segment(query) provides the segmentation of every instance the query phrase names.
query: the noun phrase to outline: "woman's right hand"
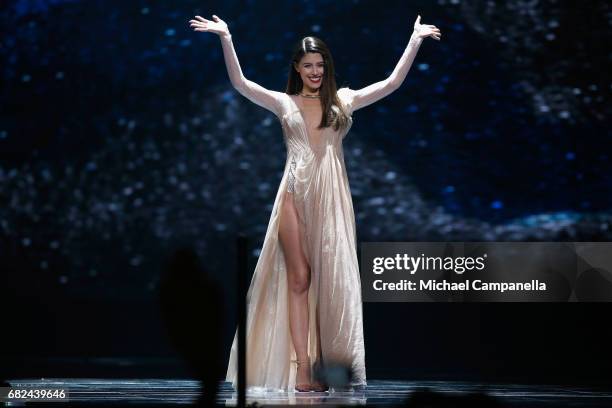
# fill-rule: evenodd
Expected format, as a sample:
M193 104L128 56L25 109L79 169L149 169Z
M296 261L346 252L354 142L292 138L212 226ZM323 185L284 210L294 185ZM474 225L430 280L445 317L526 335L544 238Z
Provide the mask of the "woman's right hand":
M440 29L433 25L420 24L421 18L419 14L414 24L414 30L413 34L419 38L423 38L430 37L440 41L441 34Z
M220 36L229 35L229 30L227 24L217 16L215 15L212 16L213 21L208 20L196 14L195 19L190 20L190 24L194 31L212 32Z

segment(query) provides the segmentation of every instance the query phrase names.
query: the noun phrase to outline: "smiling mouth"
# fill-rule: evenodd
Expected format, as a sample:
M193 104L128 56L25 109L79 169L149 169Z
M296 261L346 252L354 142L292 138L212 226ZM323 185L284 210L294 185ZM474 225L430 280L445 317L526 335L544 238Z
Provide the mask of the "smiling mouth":
M319 82L321 79L321 77L309 77L309 79L313 82Z

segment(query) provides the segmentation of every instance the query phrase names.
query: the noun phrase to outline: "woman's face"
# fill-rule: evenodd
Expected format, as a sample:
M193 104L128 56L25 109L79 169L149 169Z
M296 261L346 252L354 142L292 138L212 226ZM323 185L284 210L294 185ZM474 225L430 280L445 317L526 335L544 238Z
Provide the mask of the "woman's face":
M297 65L294 63L294 68L299 74L304 85L303 91L314 93L317 93L323 80L324 69L325 67L323 58L320 53L311 53L309 52L304 55Z

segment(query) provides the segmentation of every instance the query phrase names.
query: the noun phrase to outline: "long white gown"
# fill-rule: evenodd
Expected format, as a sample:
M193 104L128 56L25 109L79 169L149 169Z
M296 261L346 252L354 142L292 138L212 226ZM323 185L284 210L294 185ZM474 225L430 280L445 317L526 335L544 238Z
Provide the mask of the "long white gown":
M335 131L330 127L324 129L321 137L315 138L308 134L306 121L295 96L266 89L243 77L230 34L220 37L227 69L232 84L243 96L274 113L282 126L287 155L284 171L274 203L263 245L247 295L247 388L260 390L291 391L295 385L296 365L290 362L296 358L289 328L287 274L284 256L278 237L279 217L290 177L294 188L293 195L301 225L303 249L311 269L311 283L309 291L309 320L308 351L313 361L320 349L323 361L343 364L351 368L354 385L366 385L365 356L362 316L361 289L357 256L354 212L344 159L342 142L352 123L352 112L371 104L399 88L408 72L423 39L413 35L393 72L388 78L359 90L340 88L337 93L351 119L347 129ZM232 344L226 379L235 387L237 375L237 335ZM318 341L316 319L319 315L320 345Z

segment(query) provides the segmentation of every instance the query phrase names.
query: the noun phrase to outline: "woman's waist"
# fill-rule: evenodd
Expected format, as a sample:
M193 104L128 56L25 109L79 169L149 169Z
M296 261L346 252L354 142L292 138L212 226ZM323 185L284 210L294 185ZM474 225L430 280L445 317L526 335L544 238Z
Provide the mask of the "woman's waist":
M341 144L340 146L332 145L330 144L319 148L311 149L294 149L288 148L286 152L287 154L287 161L298 160L305 161L320 162L328 158L337 158L339 159L343 157L343 150Z

